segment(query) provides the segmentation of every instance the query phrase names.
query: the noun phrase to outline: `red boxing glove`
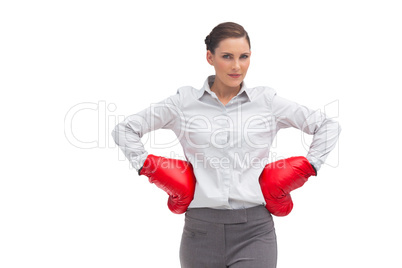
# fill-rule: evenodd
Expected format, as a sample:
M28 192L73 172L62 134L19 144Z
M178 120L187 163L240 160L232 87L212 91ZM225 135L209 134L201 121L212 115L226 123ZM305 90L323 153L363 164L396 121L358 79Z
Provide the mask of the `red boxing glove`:
M294 206L290 194L290 192L302 186L311 175L315 176L316 172L314 168L305 157L300 156L281 160L266 165L260 176L259 180L263 195L266 203L266 207L270 213L276 216L285 216L289 214Z
M149 182L153 183L158 187L165 191L169 195L168 206L173 213L180 214L185 212L193 199L194 195L196 180L193 171L192 165L188 162L182 160L165 158L149 154L146 159L142 167L139 171L139 175L144 175L149 178Z

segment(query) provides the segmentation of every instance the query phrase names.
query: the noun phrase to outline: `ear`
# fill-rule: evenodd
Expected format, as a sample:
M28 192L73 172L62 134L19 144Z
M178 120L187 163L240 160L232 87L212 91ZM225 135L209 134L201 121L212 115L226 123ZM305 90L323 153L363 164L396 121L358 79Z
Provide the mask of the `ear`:
M208 50L206 56L206 58L209 64L213 66L214 64L214 56L210 50Z

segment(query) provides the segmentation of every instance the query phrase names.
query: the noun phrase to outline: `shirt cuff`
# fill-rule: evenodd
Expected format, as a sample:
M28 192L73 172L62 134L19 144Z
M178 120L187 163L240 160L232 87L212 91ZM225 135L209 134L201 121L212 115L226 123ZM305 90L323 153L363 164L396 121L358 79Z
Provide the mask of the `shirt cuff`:
M321 166L321 162L320 160L316 158L311 155L307 155L306 157L309 162L313 167L316 172L316 175L319 170Z
M138 156L130 158L130 162L133 168L139 173L141 168L143 167L145 161L148 156L148 152L146 152Z

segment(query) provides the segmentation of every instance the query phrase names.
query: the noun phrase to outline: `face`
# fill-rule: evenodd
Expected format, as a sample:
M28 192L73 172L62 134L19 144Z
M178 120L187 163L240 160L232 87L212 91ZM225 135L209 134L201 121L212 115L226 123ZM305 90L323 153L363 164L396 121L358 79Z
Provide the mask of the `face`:
M215 69L216 74L215 81L220 87L237 88L239 87L246 75L250 64L250 59L251 53L249 45L246 38L244 37L242 38L228 38L221 41L218 46L215 50L215 54L208 50L207 53L207 60Z

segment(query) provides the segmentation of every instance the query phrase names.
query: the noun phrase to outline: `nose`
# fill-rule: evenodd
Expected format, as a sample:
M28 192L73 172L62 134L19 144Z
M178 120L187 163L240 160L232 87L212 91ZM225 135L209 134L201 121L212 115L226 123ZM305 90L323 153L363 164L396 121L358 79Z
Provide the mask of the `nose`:
M239 60L234 60L232 67L233 70L238 70L240 67Z

